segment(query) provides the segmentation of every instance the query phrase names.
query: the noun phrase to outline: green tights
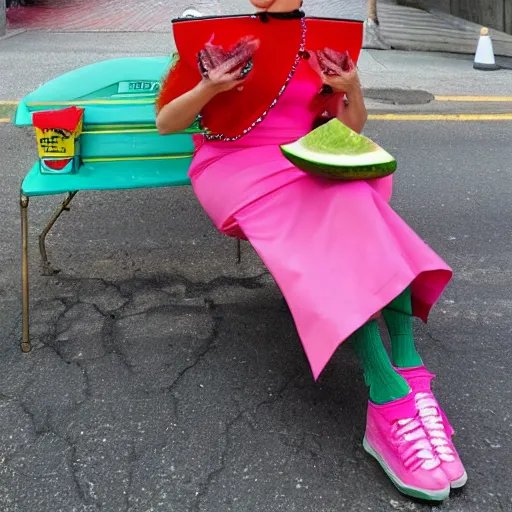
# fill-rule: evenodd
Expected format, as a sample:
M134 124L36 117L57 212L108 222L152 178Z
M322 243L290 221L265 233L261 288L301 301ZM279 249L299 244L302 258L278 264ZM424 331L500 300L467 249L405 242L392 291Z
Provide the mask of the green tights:
M408 288L390 303L383 311L383 316L390 335L391 343L391 352L393 364L399 368L410 368L422 366L423 362L416 349L413 334L413 323L411 299L411 290Z
M396 372L382 343L377 322L371 321L362 327L352 336L351 343L363 369L365 381L369 388L370 400L377 404L384 404L406 396L411 391L404 378ZM422 361L415 347L412 329L412 317L411 294L409 287L383 310L383 314L391 339L391 351L393 365L400 368L410 368L423 365Z

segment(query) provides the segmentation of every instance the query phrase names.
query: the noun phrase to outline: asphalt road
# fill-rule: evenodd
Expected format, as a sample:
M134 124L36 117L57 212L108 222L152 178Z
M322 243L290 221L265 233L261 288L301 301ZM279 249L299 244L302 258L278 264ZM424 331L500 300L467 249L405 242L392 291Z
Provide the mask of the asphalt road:
M0 204L2 218L0 284L2 338L0 352L0 509L7 512L132 511L239 511L430 510L400 496L362 449L366 393L353 354L342 348L316 385L312 380L295 330L278 290L249 247L244 247L243 264L235 265L235 243L216 234L188 189L85 194L77 196L71 212L59 222L51 239L51 258L63 271L55 277L41 277L33 267L33 333L38 349L26 356L18 351L20 310L19 297L19 231L17 197L19 181L31 163L31 133L0 124L3 195ZM512 404L510 333L512 272L509 199L512 191L508 145L512 135L511 123L419 123L370 121L367 133L398 156L400 164L393 206L455 269L455 280L434 312L429 327L417 325L417 339L425 360L437 375L436 392L458 432L457 443L470 475L468 487L447 501L442 510L465 512L511 510L510 479ZM56 201L32 200L31 254L36 262L36 233Z
M32 132L0 123L0 174L2 181L0 247L0 451L0 510L7 512L227 511L351 511L432 510L427 506L401 497L361 447L367 396L356 362L348 349L340 350L317 384L313 382L290 316L274 283L250 248L244 245L242 265L235 265L235 243L217 234L188 189L79 194L50 237L50 260L63 271L52 277L42 277L37 266L37 236L58 198L30 200L33 302L32 331L36 349L26 356L19 353L20 315L18 185L35 158ZM454 495L441 509L460 512L512 510L510 482L511 438L510 324L512 275L511 242L510 122L409 122L370 121L366 133L396 155L400 164L393 204L411 226L455 268L455 279L433 314L429 326L417 325L418 345L430 369L437 374L436 392L458 433L456 441L471 477L466 489ZM17 50L14 38L1 43L0 98L15 100L48 78L82 64L118 55L164 53L168 43L162 36L121 34L93 40L31 33Z

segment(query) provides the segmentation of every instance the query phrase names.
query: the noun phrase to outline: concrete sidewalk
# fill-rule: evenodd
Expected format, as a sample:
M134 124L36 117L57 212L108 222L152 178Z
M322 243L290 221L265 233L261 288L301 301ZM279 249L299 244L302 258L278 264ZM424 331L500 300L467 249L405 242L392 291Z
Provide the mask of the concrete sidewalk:
M69 31L163 32L171 33L171 19L179 15L188 7L193 6L206 14L216 14L218 10L217 0L162 0L158 2L143 0L40 0L35 6L12 8L8 10L9 29ZM427 12L419 9L395 5L394 0L379 1L379 12L382 36L394 49L474 54L481 27L438 11ZM363 20L366 16L366 0L306 0L304 6L308 14ZM497 55L512 56L512 36L491 30ZM220 4L223 14L249 12L248 0L221 0Z
M488 95L509 95L511 91L512 71L506 69L494 72L485 72L474 70L472 58L468 56L438 53L369 50L362 53L359 66L362 81L365 87L378 88L417 89L425 90L435 95L469 95L473 96ZM503 59L503 65L510 66L510 61Z
M394 0L387 0L379 3L379 17L381 25L381 34L385 41L394 49L424 51L461 53L473 55L476 48L481 26L434 9L427 11L414 8L395 5ZM495 30L490 30L496 55L512 57L512 36Z
M77 33L72 35L65 33L46 33L31 31L0 41L0 67L2 74L0 81L0 101L18 100L51 78L90 63L122 56L168 55L172 48L168 35L161 33ZM365 88L422 89L436 95L509 95L512 72L504 70L490 73L474 71L470 56L414 52L363 50L359 65L362 81Z

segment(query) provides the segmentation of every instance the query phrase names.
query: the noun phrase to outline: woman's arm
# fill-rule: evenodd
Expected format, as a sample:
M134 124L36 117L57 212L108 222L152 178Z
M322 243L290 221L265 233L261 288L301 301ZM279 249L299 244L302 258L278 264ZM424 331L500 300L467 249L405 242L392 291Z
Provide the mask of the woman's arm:
M367 111L365 106L363 94L356 69L353 71L344 73L340 76L333 77L324 75L324 83L330 86L337 96L336 109L331 114L335 116L344 124L356 132L361 133L367 120Z
M156 125L160 135L165 135L180 132L190 127L207 103L213 99L217 93L215 89L209 81L203 80L196 87L172 101L163 107L158 114L156 120Z
M190 127L205 106L219 93L228 91L244 83L242 72L240 65L239 58L233 58L209 72L208 77L203 79L192 89L186 93L170 102L161 109L156 118L156 124L158 131L161 135L165 135L180 132Z
M356 132L361 133L367 120L367 113L362 92L357 70L349 56L348 59L348 70L341 66L336 65L332 59L326 59L323 61L324 67L321 66L317 55L314 53L310 55L310 64L315 71L319 74L324 84L330 88L333 92L332 98L327 100L326 105L326 109L329 114L336 117L344 124ZM329 74L323 72L328 68Z
M359 87L346 93L346 102L343 97L339 99L338 103L337 110L334 114L341 122L356 132L361 133L366 123L368 117L361 88Z

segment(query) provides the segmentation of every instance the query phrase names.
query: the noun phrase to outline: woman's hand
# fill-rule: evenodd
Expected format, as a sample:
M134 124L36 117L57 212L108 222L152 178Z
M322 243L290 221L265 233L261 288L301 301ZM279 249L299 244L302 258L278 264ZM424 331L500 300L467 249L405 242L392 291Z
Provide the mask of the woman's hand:
M242 87L245 80L243 71L245 63L240 63L237 58L232 58L208 72L208 76L203 79L202 86L212 91L214 95L231 90L237 87Z
M252 67L252 59L254 54L258 49L260 45L260 41L252 37L247 37L242 39L229 50L225 51L221 46L210 43L206 44L204 49L199 52L198 56L200 69L206 86L213 90L215 94L228 91L236 87L242 87L241 83L251 71Z
M349 99L351 95L360 91L361 87L357 71L355 68L352 71L344 72L340 75L336 75L332 76L323 74L322 79L324 84L330 87L334 93L345 93Z
M217 66L209 71L207 76L202 79L193 89L176 98L161 109L157 116L156 121L158 132L162 135L177 133L190 127L204 107L218 94L242 86L244 82L243 75L244 68L240 65L237 66L235 59L229 59L224 63Z
M325 85L329 87L334 93L350 95L361 90L361 86L356 68L348 53L346 55L340 54L329 49L326 49L318 53L314 52L310 56L310 64L320 77Z
M333 94L318 94L311 107L320 112L327 112L328 116L336 117L344 124L356 132L361 133L367 119L367 113L357 71L348 54L344 55L327 49L310 55L310 64Z
M198 55L199 63L199 68L203 77L194 88L168 103L159 112L156 120L157 128L160 134L177 133L191 126L205 106L218 94L237 88L242 88L246 78L252 68L252 56L259 46L259 41L253 38L245 38L238 42L229 52L225 52L221 47L208 43Z

